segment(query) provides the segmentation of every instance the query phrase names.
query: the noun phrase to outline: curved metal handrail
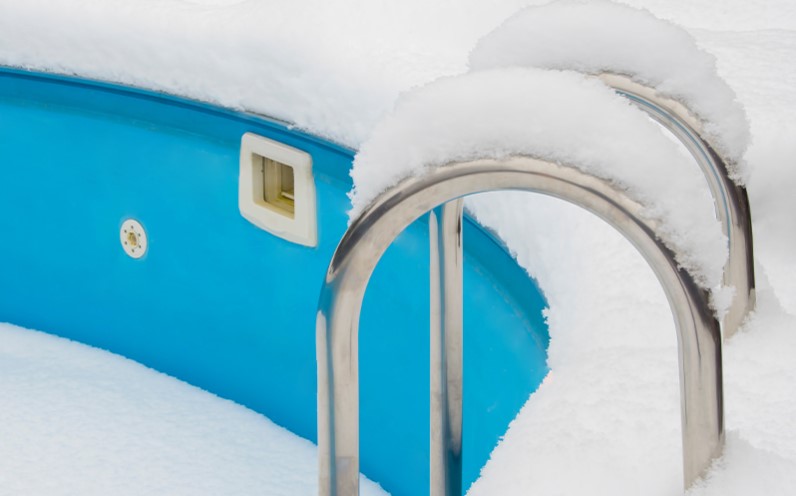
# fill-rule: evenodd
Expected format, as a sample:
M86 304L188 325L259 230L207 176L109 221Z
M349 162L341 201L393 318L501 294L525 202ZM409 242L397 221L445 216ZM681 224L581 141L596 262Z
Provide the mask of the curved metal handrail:
M462 229L463 198L457 198L429 211L430 285L430 488L430 495L460 495L462 480L463 376L463 262Z
M420 216L441 205L470 194L503 189L525 190L554 196L578 205L605 219L635 245L653 269L664 289L674 316L677 331L680 373L684 479L685 487L689 487L722 451L724 439L721 335L719 325L709 307L708 295L676 261L674 254L656 236L656 225L641 216L643 207L605 181L585 174L577 170L528 157L513 157L501 161L485 160L451 164L434 169L423 175L405 180L382 195L354 221L339 244L330 264L320 296L316 325L318 372L318 428L320 483L319 490L322 496L352 496L358 494L359 464L358 332L360 311L368 281L380 258L399 233ZM448 480L461 475L453 470L446 474L432 474L432 480ZM443 432L436 432L438 437L453 445L456 439ZM432 461L432 467L443 467L447 464ZM433 488L435 494L447 494L443 489ZM456 482L442 485L452 487Z
M728 242L728 259L724 269L724 284L735 288L733 299L723 320L723 331L725 339L729 338L739 329L747 315L754 309L756 301L751 214L747 190L731 179L727 161L721 157L702 135L702 122L682 103L662 95L655 90L634 81L628 76L612 73L603 73L597 77L617 92L628 99L666 129L682 143L697 162L707 181L714 203L716 213Z

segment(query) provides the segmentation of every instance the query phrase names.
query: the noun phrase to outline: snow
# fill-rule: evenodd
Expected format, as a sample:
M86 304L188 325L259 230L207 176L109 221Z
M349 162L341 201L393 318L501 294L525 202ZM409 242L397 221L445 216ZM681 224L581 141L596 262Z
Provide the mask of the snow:
M506 0L499 2L374 2L366 0L347 0L341 3L319 0L275 1L193 0L69 0L0 0L0 65L71 74L172 93L229 107L267 114L346 145L356 147L403 89L421 84L441 74L453 74L464 70L468 50L478 38L520 7L522 0ZM448 19L451 27L440 37L439 19Z
M569 69L591 74L607 72L627 75L638 82L655 89L661 94L683 102L700 117L707 138L732 165L740 163L749 141L749 133L745 115L732 90L716 73L715 58L698 48L692 36L681 27L657 18L649 12L610 2L556 1L542 7L530 7L518 13L479 41L470 56L470 67L476 70L512 66L522 66L552 69ZM733 172L740 179L747 174L741 169Z
M480 195L469 203L484 222L501 225L500 233L517 252L520 262L536 275L549 300L548 321L552 338L549 350L550 375L524 407L469 494L476 495L507 494L639 494L662 495L678 493L682 476L680 442L679 391L675 332L666 299L652 273L638 253L610 227L578 209L550 199L517 194ZM726 418L731 450L713 476L718 480L744 473L746 484L773 486L773 490L758 494L793 495L796 439L794 387L796 372L792 359L796 351L793 317L782 312L764 278L758 286L758 314L725 346L724 366ZM747 459L774 459L788 470L755 472L744 466ZM748 495L740 486L730 491L723 485L707 485L701 495ZM504 216L507 206L515 209L509 217ZM577 233L578 243L572 243L573 233Z
M0 0L0 64L73 74L163 91L282 118L301 128L354 147L362 144L404 91L467 71L468 52L487 34L526 5L546 3L540 0L369 2L365 0L272 2L253 0L73 0L69 2ZM679 396L675 333L667 302L652 272L631 245L599 219L553 199L515 192L470 198L467 208L503 236L523 266L538 280L549 301L551 374L522 410L469 493L475 495L564 494L661 495L681 492ZM120 494L122 480L153 493L223 494L257 492L271 463L287 463L288 454L268 454L284 444L269 441L287 435L258 415L118 358L51 337L3 326L0 384L3 395L0 488L13 494L51 494L47 480L69 490L77 474L90 471L96 487L76 487L72 494ZM705 481L691 491L691 496L796 495L796 270L796 235L790 215L796 210L796 139L796 4L790 0L625 0L684 27L702 49L716 58L716 69L745 108L753 140L744 156L754 224L759 307L742 331L725 344L724 363L727 449ZM290 470L273 469L276 474L307 474L295 484L314 484L314 454L307 442L295 440L298 453ZM32 389L50 393L39 400L19 391ZM629 48L646 42L641 36L625 42ZM130 455L124 464L109 464L108 459ZM568 75L571 84L600 92ZM74 448L77 439L86 444L85 452ZM10 466L23 453L26 463ZM207 409L207 417L186 423ZM437 82L437 89L458 79ZM155 438L154 449L143 446Z
M754 140L747 155L750 171L750 177L748 186L754 223L755 247L758 262L764 267L771 282L777 289L777 298L789 313L796 315L796 278L792 277L796 270L796 230L792 229L792 212L796 211L796 196L787 192L796 190L796 167L792 164L796 153L796 64L796 13L790 16L791 29L771 29L758 31L718 32L701 29L694 31L703 47L717 55L720 71L735 88L736 93L747 108ZM796 3L785 2L782 7L796 10ZM778 24L782 24L789 18L783 17Z
M0 324L0 440L0 495L77 495L90 496L160 494L198 496L238 495L309 496L317 494L317 449L312 443L293 434L252 411L119 356L47 334ZM377 485L363 477L361 494L385 494Z
M707 288L719 287L726 258L726 240L713 213L712 201L700 171L683 157L678 147L651 121L628 101L601 83L575 73L515 68L506 68L441 79L403 95L393 112L378 124L355 158L351 174L354 180L351 217L356 216L377 195L399 180L428 168L452 162L480 158L497 158L522 154L574 167L610 181L647 206L647 217L660 223L662 237L678 254L678 262L692 273L697 281Z

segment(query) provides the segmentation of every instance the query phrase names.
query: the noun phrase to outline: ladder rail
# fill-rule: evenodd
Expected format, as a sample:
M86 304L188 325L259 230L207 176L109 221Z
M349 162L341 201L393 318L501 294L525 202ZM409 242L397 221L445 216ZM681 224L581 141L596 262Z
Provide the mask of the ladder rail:
M600 216L630 240L649 263L663 287L672 311L677 332L680 373L684 487L688 488L707 470L713 459L721 454L724 442L724 421L720 327L711 310L707 291L697 285L691 275L677 264L674 253L656 237L657 224L642 217L643 207L607 182L574 169L529 157L519 156L500 160L479 160L455 163L433 169L421 176L408 178L377 198L351 225L339 244L330 264L321 293L316 321L318 389L319 493L323 496L354 496L358 494L359 466L358 330L361 307L368 281L381 256L402 230L419 217L445 203L475 193L508 189L529 191L561 198ZM454 472L432 475L432 480L455 476Z
M462 482L463 371L463 269L462 226L463 198L458 198L429 211L430 273L430 477L431 495L460 495Z
M716 217L720 222L728 244L728 259L724 268L723 281L726 286L735 287L735 294L724 318L722 327L725 340L732 337L740 328L748 314L755 309L756 297L751 212L746 188L732 180L728 161L717 152L702 135L702 122L683 104L670 98L663 96L655 90L634 81L628 76L612 73L604 73L597 76L601 81L629 100L678 139L697 163L705 178L714 201Z

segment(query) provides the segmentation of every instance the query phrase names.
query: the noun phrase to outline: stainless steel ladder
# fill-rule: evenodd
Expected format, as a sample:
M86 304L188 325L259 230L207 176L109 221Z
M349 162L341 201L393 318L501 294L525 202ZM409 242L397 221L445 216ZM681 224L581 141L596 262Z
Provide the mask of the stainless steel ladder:
M318 432L321 496L353 496L358 494L359 463L358 332L360 310L368 280L384 251L410 223L430 211L431 245L431 493L435 496L460 494L461 486L462 311L461 306L461 198L470 194L507 189L528 191L554 196L577 205L605 219L635 245L653 269L667 295L677 329L680 373L684 484L688 488L722 451L724 440L721 329L711 310L707 292L696 284L691 275L677 265L674 254L656 236L657 224L642 217L643 207L607 182L574 169L524 155L501 160L480 160L450 164L402 181L373 202L349 227L331 261L321 293L316 325L318 373Z

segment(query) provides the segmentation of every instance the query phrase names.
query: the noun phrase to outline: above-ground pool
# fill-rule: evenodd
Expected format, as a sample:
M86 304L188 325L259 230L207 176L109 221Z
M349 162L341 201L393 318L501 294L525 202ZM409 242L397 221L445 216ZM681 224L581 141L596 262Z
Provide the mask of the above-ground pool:
M75 79L4 69L0 71L0 295L0 320L55 334L113 351L258 411L302 437L316 439L316 383L315 318L319 289L333 252L346 227L353 151L264 118L140 90ZM362 471L395 495L427 494L428 480L429 344L427 226L423 219L412 225L385 254L371 281L362 312L360 338ZM547 330L540 313L545 303L534 283L489 233L467 218L465 223L464 488L470 485L515 414L546 373ZM307 152L312 158L317 199L318 245L310 248L286 241L254 226L238 210L238 182L241 136L248 131ZM143 258L128 257L120 242L120 228L127 219L137 219L147 232L148 248Z

